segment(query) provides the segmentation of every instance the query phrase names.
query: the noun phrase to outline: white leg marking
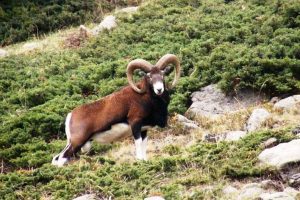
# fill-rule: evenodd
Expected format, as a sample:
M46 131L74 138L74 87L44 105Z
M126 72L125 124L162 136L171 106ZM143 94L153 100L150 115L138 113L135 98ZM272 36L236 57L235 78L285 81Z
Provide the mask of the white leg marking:
M135 140L136 155L136 158L139 160L143 160L142 149L142 145L141 147L142 143L142 138L138 138L140 139Z
M88 153L90 151L91 147L91 143L92 142L88 141L81 147L81 152L84 153Z
M142 141L141 147L142 149L142 154L143 160L147 160L147 137L145 137Z
M64 153L65 153L70 146L72 144L67 144L67 145L61 153L53 157L52 161L52 165L55 165L59 167L62 167L68 160L67 158L63 158Z
M61 153L53 157L52 161L52 165L55 165L59 167L61 167L69 160L66 158L61 157L63 156L63 155L69 147L71 144L70 145L71 139L70 124L71 116L72 118L72 113L68 113L67 118L66 116L65 127L65 131L67 139L67 144L66 146Z

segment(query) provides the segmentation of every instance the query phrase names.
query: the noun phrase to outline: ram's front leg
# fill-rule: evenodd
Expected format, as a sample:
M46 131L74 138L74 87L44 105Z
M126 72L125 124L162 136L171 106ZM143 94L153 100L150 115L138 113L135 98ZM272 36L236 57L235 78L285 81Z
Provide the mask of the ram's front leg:
M145 141L143 141L142 133L141 131L142 125L141 121L137 120L134 121L129 123L131 127L135 142L136 158L139 160L145 160L145 156L144 149L146 147L143 147Z
M147 130L141 132L142 144L141 143L142 154L143 160L147 160Z

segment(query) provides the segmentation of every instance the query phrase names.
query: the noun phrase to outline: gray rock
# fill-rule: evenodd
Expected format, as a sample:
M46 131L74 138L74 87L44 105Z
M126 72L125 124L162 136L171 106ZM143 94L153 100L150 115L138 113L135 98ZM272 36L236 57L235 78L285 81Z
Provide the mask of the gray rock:
M300 162L300 139L296 139L291 141L287 143L282 143L274 147L267 149L263 150L258 157L258 158L262 163L279 168L279 169L290 163Z
M83 195L72 200L97 200L98 199L96 195L94 194L87 194Z
M282 191L283 189L282 183L281 185L279 182L278 182L271 180L267 179L267 180L260 181L262 182L260 183L262 188L265 190L271 191L269 190L278 191Z
M79 38L84 39L88 37L90 30L86 27L84 25L80 25L79 30Z
M126 13L132 14L131 13L137 12L137 11L139 7L137 6L130 6L132 7L127 7L117 10L116 13L123 13L121 12Z
M274 108L277 109L287 111L293 109L297 107L300 107L300 95L293 95L295 96L291 96L281 100L276 103L275 102Z
M270 138L262 143L262 145L264 149L269 148L270 148L277 145L278 144L278 140L276 138L272 137L273 138Z
M188 130L195 129L199 128L196 122L191 120L190 120L184 116L179 114L178 113L175 117L178 123L183 126L183 128L187 129Z
M164 200L164 198L160 196L151 196L153 197L148 197L143 200Z
M300 134L300 126L297 126L296 128L292 130L292 132L295 136L296 135Z
M223 139L225 141L236 141L246 136L247 132L245 131L232 131L225 133L221 139Z
M295 173L297 174L294 174L290 176L289 175L288 181L290 186L296 187L300 187L300 173Z
M0 49L0 57L4 57L8 55L8 52L5 50L4 49Z
M271 114L265 109L259 108L258 109L254 109L250 117L247 122L246 129L249 132L255 131L256 130L260 128L261 128L262 124L270 117Z
M275 104L276 103L280 100L279 97L273 97L270 101L271 104Z
M30 43L25 43L22 47L24 51L31 51L41 48L41 44L36 42L28 42Z
M228 132L219 134L215 134L209 133L203 135L202 140L204 141L211 142L230 141L236 141L246 136L247 132L243 131L230 131Z
M264 193L259 196L259 199L264 200L295 200L295 198L284 192L278 192L274 193Z
M295 198L296 198L298 194L299 197L300 191L296 190L295 189L291 187L286 187L288 188L285 188L283 192L284 192L289 195Z
M215 142L220 141L221 136L216 134L208 133L207 133L202 136L202 140L208 142Z
M111 15L107 16L106 16L98 26L94 27L91 31L91 32L93 35L97 35L102 31L106 29L108 30L112 30L111 29L116 27L117 25L115 16Z
M234 195L238 193L238 189L232 186L229 185L223 188L223 193L228 196L230 196Z
M216 85L208 85L210 86L202 87L200 91L194 92L191 96L193 102L186 114L191 117L203 117L215 118L223 115L227 113L234 112L256 104L261 102L266 98L260 96L256 94L251 91L242 91L237 94L239 95L235 97L231 96L227 96L219 89L218 89Z
M261 187L261 185L257 183L252 183L245 185L242 189L240 193L237 197L237 200L244 200L255 199L259 197L259 196L265 192Z

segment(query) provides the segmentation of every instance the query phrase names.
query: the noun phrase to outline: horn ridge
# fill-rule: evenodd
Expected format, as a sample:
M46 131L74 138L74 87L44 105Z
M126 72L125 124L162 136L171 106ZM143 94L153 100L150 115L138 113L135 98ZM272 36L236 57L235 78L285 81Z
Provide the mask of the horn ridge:
M139 69L140 69L146 72L150 72L153 66L152 64L145 60L141 59L136 59L132 61L127 65L127 72L126 70L127 78L128 82L132 89L136 91L136 92L141 94L145 92L145 88L141 89L139 89L136 85L133 80L133 74L134 70Z
M159 59L155 66L156 66L161 70L165 69L168 65L169 64L173 64L175 67L175 72L174 79L171 86L168 88L170 89L174 88L176 85L180 77L180 71L181 69L180 62L177 56L173 54L167 54L165 55Z

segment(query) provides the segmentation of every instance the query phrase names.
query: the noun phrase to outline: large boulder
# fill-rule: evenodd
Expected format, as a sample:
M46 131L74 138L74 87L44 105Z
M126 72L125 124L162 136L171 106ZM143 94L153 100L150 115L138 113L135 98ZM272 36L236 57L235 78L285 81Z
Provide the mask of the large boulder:
M265 150L261 152L258 158L262 163L279 168L279 169L282 168L288 164L293 163L299 162L300 160L300 139L296 139L291 141L287 143L282 143L274 147Z
M260 128L261 128L262 124L270 117L271 114L265 109L260 108L253 110L253 111L250 117L247 122L246 129L249 132L255 131L256 130Z
M215 85L209 85L204 87L199 91L192 93L191 97L192 99L192 104L188 110L187 115L191 117L203 117L214 118L218 117L227 113L238 111L246 107L255 105L260 103L265 100L265 98L252 92L247 90L239 92L237 96L227 96Z
M299 108L300 108L300 95L295 95L293 96L292 96L285 98L281 100L276 103L275 102L274 108L278 110L288 111L292 109Z

